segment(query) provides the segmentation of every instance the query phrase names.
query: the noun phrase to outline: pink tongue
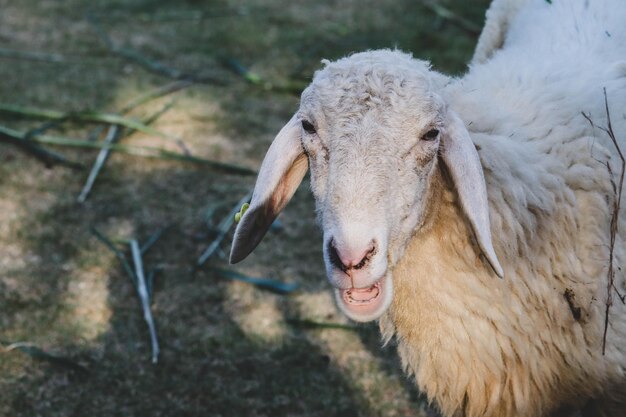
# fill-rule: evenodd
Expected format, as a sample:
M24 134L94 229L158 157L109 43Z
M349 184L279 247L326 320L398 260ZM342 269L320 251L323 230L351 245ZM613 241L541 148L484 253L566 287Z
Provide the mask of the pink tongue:
M350 297L351 298L356 301L367 301L374 298L378 295L379 289L374 285L371 287L363 289L359 289L353 288L347 291Z

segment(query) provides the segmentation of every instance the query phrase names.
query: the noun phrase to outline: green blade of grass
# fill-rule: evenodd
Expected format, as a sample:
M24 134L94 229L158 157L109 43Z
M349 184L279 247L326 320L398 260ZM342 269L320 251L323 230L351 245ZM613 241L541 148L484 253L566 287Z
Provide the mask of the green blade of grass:
M83 165L77 162L69 160L63 155L58 153L47 150L37 144L36 142L24 135L24 137L16 137L3 131L0 131L0 141L12 144L24 152L33 156L49 168L57 164L69 167L73 169L84 169Z
M228 57L223 60L226 67L241 77L250 84L267 91L274 91L280 93L291 94L299 96L306 87L307 87L308 83L302 82L295 80L289 80L277 83L273 83L263 79L261 76L251 71L238 60L232 57Z
M121 12L117 11L97 12L92 12L90 15L103 21L117 21L132 20L133 22L152 23L191 21L199 21L207 19L241 16L247 16L251 14L253 9L255 16L271 14L271 12L266 10L264 11L257 8L252 9L248 7L239 6L235 7L222 8L214 10L191 10L159 11L155 13L146 13L144 12L134 13L127 11Z
M136 287L137 283L137 278L133 270L127 260L125 256L115 245L115 244L97 229L93 226L91 229L92 234L113 252L118 259L119 260L134 286Z
M51 354L31 343L23 342L17 342L15 343L8 344L2 348L5 352L15 351L19 351L37 360L46 361L55 365L83 373L88 373L89 371L87 368L68 358Z
M62 63L66 62L66 58L63 55L38 52L15 50L0 48L0 58L4 58L19 59L24 60L45 62L54 63Z
M359 330L356 326L338 323L326 322L319 322L311 320L301 319L286 319L287 323L296 327L308 329L332 329L354 331Z
M259 288L283 295L289 294L299 288L298 283L286 283L272 279L266 278L257 278L248 276L232 270L217 268L210 268L215 272L222 277L234 280L245 282L256 286Z
M148 292L149 300L152 301L153 299L153 293L154 279L157 273L161 272L164 268L162 266L158 266L150 270L146 277L146 287Z
M101 149L107 147L114 151L136 156L147 158L153 158L167 160L173 160L198 164L207 166L226 173L241 175L257 175L256 171L238 165L214 161L189 155L182 154L160 148L144 146L135 146L114 144L108 145L64 137L47 135L37 135L31 139L41 144L45 144L88 149ZM0 125L0 134L5 134L20 140L24 140L24 132L17 131Z
M152 100L168 95L191 86L195 83L189 80L176 80L140 95L132 100L122 107L119 113L124 114Z
M451 10L445 7L438 2L431 1L428 1L421 3L426 7L443 19L451 21L470 34L477 37L480 35L482 28L473 22L455 13Z
M99 37L109 50L112 53L124 59L135 63L143 68L147 71L176 80L183 80L216 85L220 86L227 85L226 81L207 74L197 74L187 73L176 68L170 67L159 61L149 57L132 48L116 45L108 34L100 24L96 14L89 14L88 19Z
M153 233L141 247L140 250L142 256L158 241L164 232L168 230L171 226L167 226L157 230L157 231Z
M115 114L92 111L71 112L67 113L54 110L32 108L34 107L19 106L8 103L0 103L0 112L25 117L64 121L65 120L75 120L84 122L101 123L113 125L118 125L147 134L170 140L179 141L179 139L151 127L139 121Z
M262 78L257 74L253 73L238 60L230 57L225 59L225 65L237 74L241 76L248 82L255 85L259 85L264 82Z

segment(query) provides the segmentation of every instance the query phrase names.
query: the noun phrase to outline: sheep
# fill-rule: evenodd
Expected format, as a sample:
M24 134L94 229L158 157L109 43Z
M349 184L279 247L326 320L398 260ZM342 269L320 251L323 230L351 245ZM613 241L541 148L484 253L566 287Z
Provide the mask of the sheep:
M492 56L495 51L502 48L509 25L527 0L494 0L486 13L486 21L479 37L478 42L470 64L478 64L486 62Z
M384 344L394 339L405 370L445 417L544 417L584 411L582 415L622 417L626 414L626 306L618 296L626 293L626 281L620 267L625 259L626 213L618 213L618 232L612 245L610 228L621 166L616 147L599 127L611 125L623 150L626 139L626 5L618 0L495 1L488 12L486 26L467 74L456 79L432 70L429 63L397 50L381 50L358 53L323 65L302 94L300 107L275 138L262 163L250 205L236 228L230 262L240 262L256 247L279 212L284 208L309 169L319 225L323 231L324 265L339 308L354 321L378 320ZM611 258L616 272L611 288L608 273ZM613 298L604 335L608 296Z

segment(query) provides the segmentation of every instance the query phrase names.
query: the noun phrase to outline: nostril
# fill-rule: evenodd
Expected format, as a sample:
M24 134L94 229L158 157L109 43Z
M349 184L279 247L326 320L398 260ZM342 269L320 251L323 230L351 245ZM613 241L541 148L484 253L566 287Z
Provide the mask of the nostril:
M376 246L374 241L373 240L370 247L362 258L358 263L353 266L354 267L352 268L357 270L362 268L367 265L369 261L376 252Z
M372 240L366 249L357 251L351 250L345 250L341 253L337 248L334 239L329 239L327 250L328 251L329 259L332 265L344 272L352 269L357 270L361 269L367 265L377 250L376 242Z
M345 265L344 265L335 246L334 239L330 239L328 243L328 253L330 261L332 265L341 270L345 272L349 268Z

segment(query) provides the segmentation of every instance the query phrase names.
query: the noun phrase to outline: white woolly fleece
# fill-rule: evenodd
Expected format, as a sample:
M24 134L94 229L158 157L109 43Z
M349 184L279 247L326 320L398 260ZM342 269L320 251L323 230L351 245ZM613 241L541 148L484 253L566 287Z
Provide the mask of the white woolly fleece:
M583 112L598 126L608 126L602 89L606 89L613 128L622 149L626 150L626 2L609 0L495 1L487 15L488 19L471 67L467 75L451 81L439 93L465 122L481 157L487 187L494 244L507 278L497 282L480 264L470 230L456 207L454 191L450 186L441 196L434 228L413 238L393 272L395 289L394 303L379 324L386 340L396 337L403 364L430 399L438 404L445 416L537 417L585 405L599 416L626 416L626 308L616 293L626 294L625 277L621 269L625 259L626 214L623 203L615 246L615 286L606 341L606 355L602 354L610 244L610 224L621 162L607 134L589 124Z

